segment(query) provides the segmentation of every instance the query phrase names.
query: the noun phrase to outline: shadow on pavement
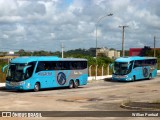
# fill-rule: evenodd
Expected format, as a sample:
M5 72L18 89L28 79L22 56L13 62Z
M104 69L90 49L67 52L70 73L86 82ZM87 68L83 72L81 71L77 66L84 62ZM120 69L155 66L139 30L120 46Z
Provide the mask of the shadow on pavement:
M78 88L69 89L68 87L62 87L52 88L48 88L42 89L39 91L38 92L48 91L59 90L57 91L63 90L61 91L65 90L69 90L67 91L71 90L74 90L83 88L83 86L79 86ZM0 92L9 92L20 93L24 93L27 92L25 93L30 92L35 92L32 90L9 90L4 87L0 87ZM71 91L73 92L75 91Z
M118 83L116 82L121 83L129 83L126 81L124 81L112 80L112 78L105 78L104 81L107 82L113 82Z
M0 87L0 91L6 90L7 89L3 86L4 87Z
M115 83L113 82L118 83L128 83L137 82L144 81L148 81L148 79L141 79L134 81L124 81L116 80L112 80L112 78L105 78L104 81L107 82L111 82Z

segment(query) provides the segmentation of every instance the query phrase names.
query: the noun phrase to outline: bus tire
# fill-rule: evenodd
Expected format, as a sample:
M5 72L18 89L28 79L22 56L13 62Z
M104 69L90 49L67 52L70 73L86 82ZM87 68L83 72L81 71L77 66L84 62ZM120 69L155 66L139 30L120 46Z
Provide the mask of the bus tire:
M152 74L150 72L149 77L148 79L151 80L152 78Z
M74 88L78 88L79 84L79 80L75 80L74 84Z
M70 80L69 85L69 89L72 89L74 86L74 81L72 80Z
M135 74L132 78L132 81L135 81L136 79Z
M38 92L40 89L40 83L36 82L36 84L34 86L34 92Z

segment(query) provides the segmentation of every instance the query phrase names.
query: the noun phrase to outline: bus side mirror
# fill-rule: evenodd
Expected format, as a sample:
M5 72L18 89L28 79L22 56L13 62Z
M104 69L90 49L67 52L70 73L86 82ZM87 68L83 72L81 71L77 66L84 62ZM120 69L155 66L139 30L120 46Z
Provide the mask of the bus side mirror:
M5 70L9 65L5 65L2 69L3 74Z
M113 63L109 64L110 69L114 68L113 67Z
M23 73L26 73L26 70L30 67L32 66L30 65L25 67L24 66Z

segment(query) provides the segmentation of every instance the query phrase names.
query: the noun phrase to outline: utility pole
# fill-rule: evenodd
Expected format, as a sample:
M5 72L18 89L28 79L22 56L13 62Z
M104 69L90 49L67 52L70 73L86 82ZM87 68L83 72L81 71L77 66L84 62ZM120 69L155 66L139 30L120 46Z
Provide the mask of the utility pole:
M62 42L61 46L62 52L62 59L64 57L63 53L64 47Z
M129 26L120 26L118 27L122 28L122 57L126 56L125 55L124 46L124 29Z
M156 45L155 47L156 43L156 36L154 36L154 58L156 55Z

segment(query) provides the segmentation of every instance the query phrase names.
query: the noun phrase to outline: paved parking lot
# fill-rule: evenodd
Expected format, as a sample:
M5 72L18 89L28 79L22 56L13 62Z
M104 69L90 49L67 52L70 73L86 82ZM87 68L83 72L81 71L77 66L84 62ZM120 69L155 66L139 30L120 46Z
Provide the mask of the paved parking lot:
M1 99L0 106L0 111L128 111L128 109L125 109L120 107L121 103L128 101L134 101L151 102L160 101L160 88L159 90L160 82L160 78L158 77L156 78L151 80L147 80L132 82L114 82L109 79L107 80L92 81L88 83L88 85L80 87L76 89L69 89L65 88L57 89L51 89L43 90L39 92L31 92L33 91L24 92L10 91L4 89L6 88L0 88L0 101ZM133 118L124 118L127 119L135 119ZM119 118L116 118L112 117L112 118L117 119ZM76 119L80 119L82 118L78 118ZM52 118L47 118L50 119ZM85 118L88 119L90 118ZM92 118L95 119L97 118ZM107 118L102 118L105 119Z

